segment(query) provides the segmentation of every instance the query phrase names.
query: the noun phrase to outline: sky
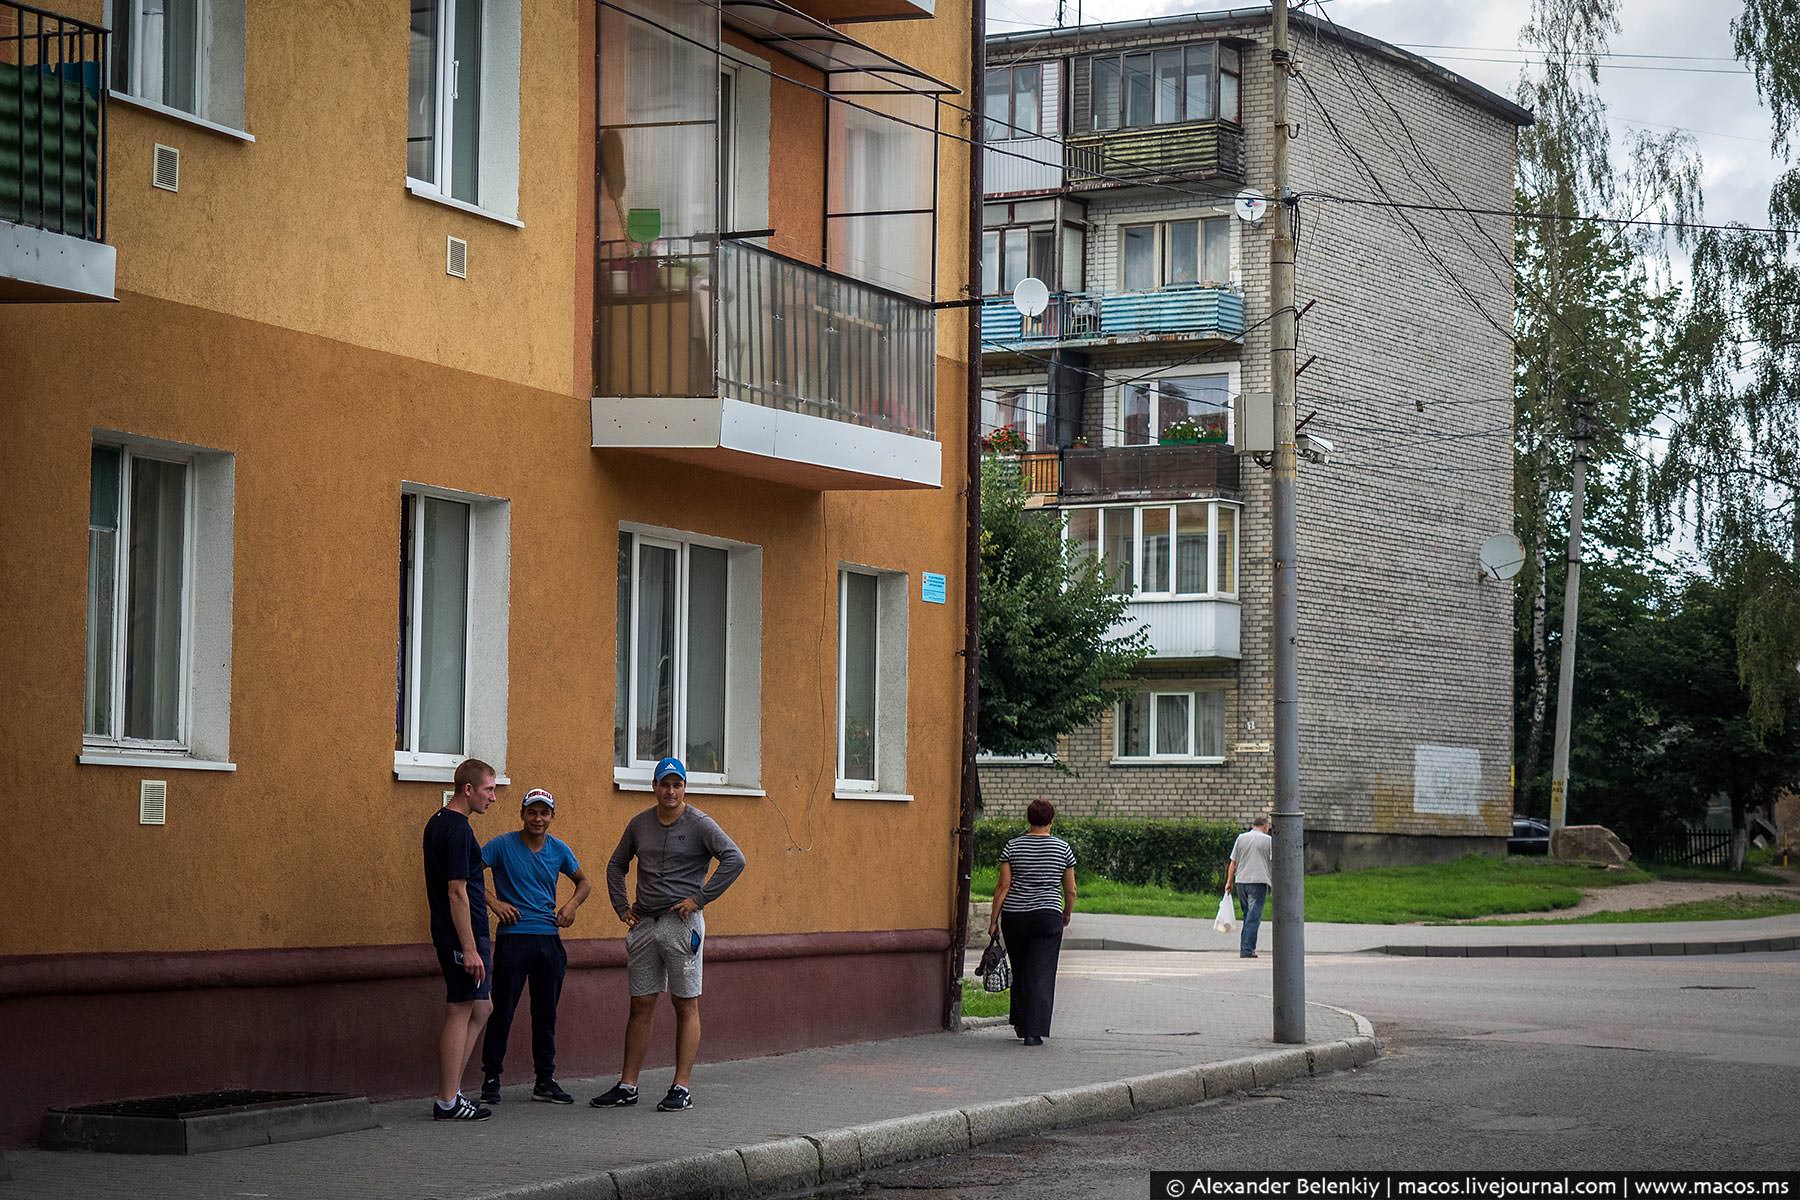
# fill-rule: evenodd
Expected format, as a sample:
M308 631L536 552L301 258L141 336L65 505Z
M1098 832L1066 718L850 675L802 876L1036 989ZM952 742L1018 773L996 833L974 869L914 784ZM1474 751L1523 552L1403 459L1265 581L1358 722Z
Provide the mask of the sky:
M1781 169L1770 152L1768 113L1759 102L1751 76L1732 55L1731 21L1741 7L1740 0L1620 0L1622 30L1610 42L1615 57L1600 71L1600 86L1612 126L1616 162L1622 162L1625 140L1636 127L1660 135L1673 125L1689 131L1704 162L1705 220L1766 226L1768 190ZM1529 13L1529 0L1330 0L1332 17L1338 24L1410 49L1502 95L1513 97L1524 57L1518 50L1518 34ZM1251 6L1256 0L1079 0L1084 23ZM990 34L1055 24L1056 0L987 0ZM1068 23L1074 24L1077 0L1066 0ZM1669 55L1681 58L1629 58L1624 55Z

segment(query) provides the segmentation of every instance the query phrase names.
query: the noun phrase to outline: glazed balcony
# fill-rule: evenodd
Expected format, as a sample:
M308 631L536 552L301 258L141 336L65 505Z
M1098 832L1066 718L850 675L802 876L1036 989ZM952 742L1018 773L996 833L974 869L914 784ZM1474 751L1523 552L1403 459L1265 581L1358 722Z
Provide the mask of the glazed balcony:
M107 34L102 27L5 0L0 0L0 302L113 301L116 255L105 241L105 197Z
M1105 293L1059 293L1052 296L1046 312L1035 318L1023 318L1009 297L988 298L982 306L982 334L984 341L1001 346L1059 345L1085 348L1146 343L1232 343L1240 340L1245 329L1243 295L1229 289L1191 285L1179 285L1148 291Z
M596 394L591 407L595 448L627 448L737 473L823 490L933 487L941 481L941 448L935 437L935 320L930 304L840 274L809 266L742 242L695 238L660 240L655 254L632 242L600 243L596 312Z

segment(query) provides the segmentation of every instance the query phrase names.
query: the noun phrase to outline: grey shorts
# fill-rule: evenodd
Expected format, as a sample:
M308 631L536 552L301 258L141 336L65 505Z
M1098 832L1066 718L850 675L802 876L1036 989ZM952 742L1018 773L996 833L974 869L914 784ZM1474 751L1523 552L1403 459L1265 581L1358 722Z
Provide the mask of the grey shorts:
M643 918L626 933L629 989L632 996L654 995L668 990L680 998L692 998L701 995L704 924L703 914L698 912L687 919L670 912L653 919Z

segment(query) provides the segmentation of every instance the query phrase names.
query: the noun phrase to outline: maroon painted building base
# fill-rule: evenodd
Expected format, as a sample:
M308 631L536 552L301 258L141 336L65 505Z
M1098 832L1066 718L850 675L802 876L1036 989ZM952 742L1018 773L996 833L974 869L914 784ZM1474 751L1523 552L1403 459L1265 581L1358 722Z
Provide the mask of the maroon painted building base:
M425 945L175 953L0 957L0 1027L9 1031L8 1087L0 1097L0 1148L32 1145L46 1107L237 1087L360 1093L378 1099L428 1095L435 1087L435 1049L443 1018L443 989L435 958ZM708 940L701 1063L933 1031L942 1026L948 934L943 929L797 935L721 936ZM568 940L569 966L558 1021L558 1074L565 1078L611 1075L618 1070L628 1001L622 940ZM507 1083L531 1081L529 1004L522 1003L509 1040ZM650 1065L672 1062L673 1014L661 1004Z

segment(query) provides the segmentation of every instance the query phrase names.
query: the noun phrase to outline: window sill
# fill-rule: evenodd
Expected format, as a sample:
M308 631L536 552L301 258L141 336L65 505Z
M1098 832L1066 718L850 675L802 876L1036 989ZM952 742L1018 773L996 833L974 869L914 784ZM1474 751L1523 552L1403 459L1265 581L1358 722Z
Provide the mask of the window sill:
M712 783L690 783L686 789L686 795L704 795L737 796L751 798L765 797L768 792L760 787ZM615 773L614 786L616 791L650 793L654 791L654 786L647 773L630 775Z
M116 90L109 90L108 96L110 100L147 111L233 139L247 143L256 143L256 138L248 132L211 121L188 112Z
M1050 755L1036 755L1006 756L977 754L976 759L977 766L1052 766L1055 761Z
M78 763L84 765L112 766L166 770L193 770L223 772L236 772L236 763L196 759L186 755L133 752L114 752L90 748L78 755Z
M409 177L405 181L406 190L416 198L438 204L517 229L524 229L522 221L482 207L465 202L443 194L430 185Z
M396 779L403 782L453 783L456 767L404 764L397 762L394 766L393 773ZM511 782L510 778L500 774L496 779L496 785L501 787L510 786Z
M1129 596L1130 602L1155 604L1208 602L1213 603L1240 603L1240 593L1161 594L1147 594L1135 593Z
M841 800L860 800L886 802L911 803L915 799L912 794L855 789L840 788L834 789L834 798Z
M1112 767L1149 767L1172 766L1221 766L1226 764L1226 758L1222 756L1207 756L1177 757L1172 756L1155 758L1113 758L1108 765Z

